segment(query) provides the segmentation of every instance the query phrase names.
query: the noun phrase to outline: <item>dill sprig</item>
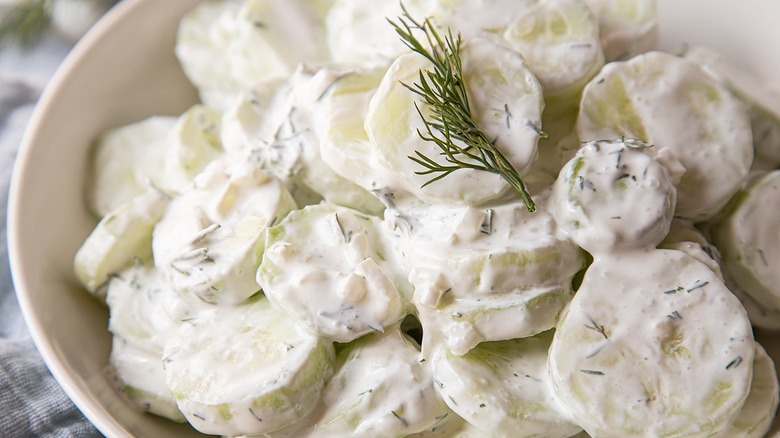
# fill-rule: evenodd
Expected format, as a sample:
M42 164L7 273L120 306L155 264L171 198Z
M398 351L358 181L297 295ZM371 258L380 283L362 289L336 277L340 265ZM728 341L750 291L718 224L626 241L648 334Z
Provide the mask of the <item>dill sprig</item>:
M430 118L425 116L419 106L414 104L424 124L426 133L418 129L421 139L435 143L440 149L446 163L442 164L419 151L407 157L426 169L414 173L421 175L433 175L422 187L440 180L460 169L474 169L498 174L517 192L529 211L533 212L536 208L526 186L513 166L475 121L472 115L462 71L460 49L462 40L460 33L455 38L450 28L443 39L429 18L420 23L414 19L402 3L403 16L399 17L399 23L388 20L408 48L431 62L433 69L419 72L419 83L403 84L407 89L422 97L430 109ZM415 30L424 32L427 47L413 34Z
M49 29L51 25L51 0L23 0L8 7L0 21L0 47L6 46L13 42L21 46L28 46L38 41Z

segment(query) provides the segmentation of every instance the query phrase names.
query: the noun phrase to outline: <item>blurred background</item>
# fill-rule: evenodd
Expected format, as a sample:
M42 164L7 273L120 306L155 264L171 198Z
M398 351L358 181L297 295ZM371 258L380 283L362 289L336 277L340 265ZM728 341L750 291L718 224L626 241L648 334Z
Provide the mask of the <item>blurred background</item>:
M98 437L102 436L72 403L52 377L39 355L29 335L16 299L8 263L6 229L6 209L9 185L14 161L25 127L31 116L38 98L57 68L81 37L117 0L0 0L0 209L0 323L0 432L0 437Z

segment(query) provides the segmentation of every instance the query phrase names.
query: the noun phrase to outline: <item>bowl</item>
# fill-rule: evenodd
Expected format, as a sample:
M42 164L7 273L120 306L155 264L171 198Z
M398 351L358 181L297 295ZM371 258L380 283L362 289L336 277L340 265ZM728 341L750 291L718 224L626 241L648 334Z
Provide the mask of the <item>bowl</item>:
M84 201L91 142L103 131L154 115L178 115L197 101L196 93L184 77L173 53L177 22L198 0L157 1L153 0L124 0L99 21L71 52L46 89L29 124L15 164L9 200L8 226L9 254L18 299L31 334L50 371L74 402L102 433L110 437L182 437L199 435L189 427L145 414L125 403L113 390L106 372L111 340L107 327L108 311L80 287L71 268L74 254L96 223ZM780 36L774 19L780 16L780 2L773 0L685 0L659 0L660 48L675 51L685 43L706 45L722 52L733 63L780 88L780 56ZM780 359L780 336L759 333L759 338L776 360Z

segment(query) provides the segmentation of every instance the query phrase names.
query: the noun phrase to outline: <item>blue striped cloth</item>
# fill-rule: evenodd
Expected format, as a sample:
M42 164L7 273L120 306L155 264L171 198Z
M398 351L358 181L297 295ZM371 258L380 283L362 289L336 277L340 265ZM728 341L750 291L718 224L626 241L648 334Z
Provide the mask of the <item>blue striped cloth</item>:
M0 213L0 413L0 437L6 438L27 437L97 437L102 436L72 403L49 372L32 341L21 314L11 279L8 259L6 233L6 210L9 181L14 158L24 130L40 92L51 73L67 52L70 45L51 36L37 46L25 51L11 48L0 49L0 205L2 209Z

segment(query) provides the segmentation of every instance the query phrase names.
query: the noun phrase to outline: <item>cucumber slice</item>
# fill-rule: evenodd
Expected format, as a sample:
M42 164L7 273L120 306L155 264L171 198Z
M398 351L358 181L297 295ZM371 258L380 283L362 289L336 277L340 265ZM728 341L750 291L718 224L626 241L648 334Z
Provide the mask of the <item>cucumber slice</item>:
M528 63L530 69L537 78L542 86L545 102L545 115L561 115L576 108L583 88L599 71L604 64L604 56L599 37L599 23L583 0L542 0L529 7L515 18L504 31L503 36L508 45L521 53Z
M725 281L729 288L740 301L745 308L752 325L756 328L771 331L780 331L780 309L766 307L754 299L735 284L727 275Z
M692 61L660 52L650 52L635 57L627 62L611 62L587 85L583 93L577 124L577 134L582 141L622 138L637 139L654 146L647 151L656 157L671 153L686 170L677 186L676 216L699 222L711 217L725 205L746 179L753 159L752 135L749 118L745 106L723 84Z
M726 429L713 436L713 438L760 438L765 436L771 427L776 415L778 404L778 380L774 362L761 345L756 342L756 352L753 364L753 375L750 393L739 414Z
M339 342L347 342L374 331L381 331L402 319L406 314L406 301L398 288L407 289L402 276L392 274L396 271L390 250L384 250L378 218L365 215L353 210L328 204L320 204L295 211L278 225L269 229L266 240L266 251L257 273L257 282L271 301L290 314L294 319L317 335Z
M275 128L274 123L281 123L277 119L285 115L280 111L272 112L274 107L284 105L285 89L288 83L288 78L271 79L244 90L224 112L220 134L220 139L228 155L236 160L244 159L253 147L249 132L261 138L271 138L274 134ZM272 121L267 118L270 113L275 117Z
M377 189L375 173L382 170L377 166L372 166L372 149L364 124L370 101L386 71L384 67L354 70L343 73L322 98L322 114L319 119L323 125L320 146L322 159L338 174L367 190Z
M553 187L553 213L560 227L574 242L592 254L598 254L657 246L668 232L675 208L676 190L665 168L645 152L648 148L640 142L625 140L610 141L595 141L586 143L564 167Z
M283 84L266 84L245 94L227 114L226 133L223 137L226 149L233 151L240 151L258 166L281 179L300 206L315 204L323 200L378 215L384 208L383 204L372 194L343 177L326 164L320 151L320 139L324 137L318 120L324 117L324 97L347 73L325 68L315 70L301 67Z
M160 187L170 193L179 194L189 187L198 173L205 168L207 164L217 158L223 151L220 140L221 113L217 111L202 105L195 105L182 114L178 119L168 136L165 153L163 159L163 174L160 180Z
M113 336L112 345L109 361L114 379L113 384L130 402L148 412L179 422L186 422L166 384L162 364L163 347L182 322L192 317L198 308L197 303L188 303L180 296L164 286L157 273L151 265L138 264L113 275L108 285L106 301L110 311L109 328Z
M420 433L409 435L413 438L487 438L491 436L484 433L474 426L453 412L449 411L442 414L436 424L430 428Z
M162 362L162 350L154 353L130 344L120 337L114 336L109 361L114 379L112 383L120 393L124 395L131 403L147 412L178 422L186 422L185 418L178 408L175 400L166 385Z
M418 81L420 72L433 67L419 54L407 54L399 57L390 67L370 102L365 125L378 164L397 176L390 181L377 181L377 187L404 190L429 203L454 203L460 205L478 205L506 196L510 187L497 174L468 168L456 170L444 179L422 187L432 176L417 173L425 168L409 158L419 152L436 160L442 152L433 142L423 140L419 133L427 131L415 105L425 114L429 114L429 108L420 97L405 87ZM490 40L474 38L464 43L460 52L472 116L488 137L496 139L496 145L520 174L526 173L536 154L543 105L541 88L520 54Z
M605 62L599 36L599 23L586 4L580 0L435 0L432 5L430 17L442 29L450 29L454 34L461 34L466 41L475 38L487 38L509 47L522 54L530 69L544 88L545 114L561 114L576 107L580 92L590 78L596 75Z
M87 290L101 300L105 298L105 289L101 287L109 280L110 276L134 264L135 260L150 261L152 257L152 236L154 226L162 216L169 202L169 198L157 189L151 188L142 194L119 206L100 221L78 250L74 258L74 269L77 277Z
M454 355L464 355L484 341L498 341L533 336L554 327L560 314L573 295L573 291L569 285L551 287L542 287L484 296L474 296L450 300L445 297L435 310L414 301L427 338L423 338L423 346L426 353L435 349L438 344L444 345Z
M599 20L600 36L607 61L625 60L653 49L656 45L658 34L657 0L584 0Z
M410 277L418 290L428 289L424 282L456 297L467 297L510 292L515 290L563 284L569 282L574 274L584 267L584 258L581 250L561 234L551 211L549 191L536 196L537 211L530 214L522 203L516 202L480 209L470 207L426 206L405 210L402 217L411 229L400 245L410 271ZM422 302L435 304L439 299L426 299Z
M409 11L412 17L421 20L430 15L432 0L407 0L402 3L394 0L375 0L368 2L361 0L336 0L326 16L326 30L328 47L333 60L340 64L359 66L386 66L396 58L408 50L387 20L395 21L403 14L402 5Z
M566 438L582 430L563 416L548 386L547 365L548 350L553 337L552 330L533 337L481 344L462 356L456 355L442 348L434 357L432 367L438 390L449 407L455 412L489 436L527 438L535 437Z
M203 314L183 325L165 345L163 359L166 384L176 399L178 407L193 427L206 434L224 435L259 434L277 430L301 420L317 405L326 381L333 372L334 351L331 345L300 330L297 325L272 306L261 294L246 303L236 307L219 307L209 314Z
M317 436L370 436L383 437L406 436L423 431L439 423L447 413L448 409L435 390L431 369L423 359L416 344L402 333L396 326L382 334L378 333L369 335L350 344L338 354L338 369L325 388L322 399L323 412L319 415Z
M403 261L415 290L413 301L427 332L439 334L435 341L431 337L425 345L441 341L457 354L463 354L480 342L530 336L554 327L559 314L570 298L572 277L585 265L584 253L570 241L557 235L558 229L548 207L549 194L537 195L537 211L530 214L520 201L481 210L469 207L421 206L404 210L401 217L409 231L400 233L397 252L403 255Z
M189 300L167 287L151 264L138 264L114 274L108 284L106 302L110 310L109 330L115 338L120 338L125 343L133 347L160 356L164 346L170 336L178 329L179 325L195 316L198 312L204 310L206 305L198 300Z
M176 118L157 116L107 131L97 141L91 167L92 172L88 195L89 207L99 217L103 217L125 203L149 190L150 186L162 187L164 170L162 164L167 145L168 136L176 122Z
M218 161L208 167L197 177L192 188L173 200L155 229L152 243L155 265L169 287L183 294L191 294L208 303L227 305L238 304L259 290L255 280L255 272L260 263L264 247L265 229L282 220L296 205L290 194L278 179L245 162L231 168Z
M329 6L330 0L290 0L282 2L271 0L250 0L239 2L223 1L200 3L181 20L177 34L175 52L187 77L199 90L202 102L208 106L225 111L242 91L265 81L289 76L301 62L326 62L329 58L324 39L324 11Z
M749 108L755 153L753 168L759 170L771 170L780 166L780 93L749 72L731 64L718 52L703 46L688 46L683 56L696 62L732 90Z
M580 287L557 328L549 353L549 370L554 393L561 405L581 427L593 436L651 437L662 436L707 437L725 428L740 411L750 390L755 349L752 328L745 312L737 299L707 266L678 250L654 250L625 252L613 257L603 256L596 259L586 272Z
M770 309L780 309L780 273L777 269L780 258L780 236L777 232L777 220L780 209L780 171L772 171L756 177L741 192L737 194L712 229L713 241L720 251L724 270L737 287L749 295L763 306Z

